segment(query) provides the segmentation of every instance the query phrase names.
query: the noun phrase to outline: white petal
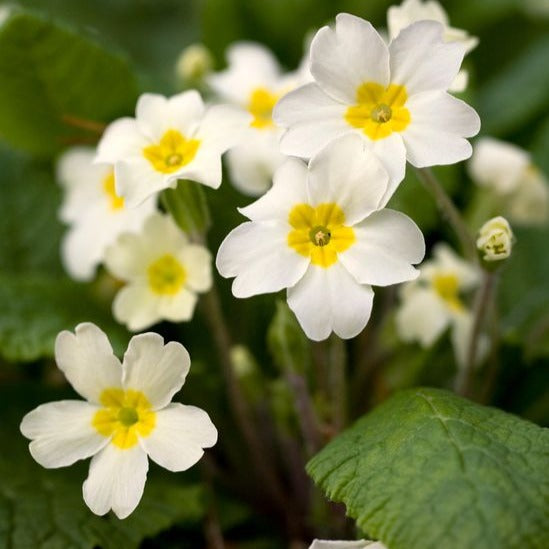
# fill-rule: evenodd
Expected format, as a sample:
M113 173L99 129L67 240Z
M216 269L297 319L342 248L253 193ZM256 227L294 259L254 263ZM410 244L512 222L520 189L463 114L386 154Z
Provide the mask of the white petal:
M99 434L92 424L93 417L99 408L83 401L74 401L66 400L42 405L25 415L22 421L20 428L23 435L32 440L29 446L30 453L39 464L47 468L56 468L70 465L79 460L87 458L95 454L108 443L109 439Z
M95 231L96 225L82 224L70 228L63 238L61 245L61 256L63 265L68 273L73 279L81 281L89 281L95 276L96 268L101 261L103 256L105 247L101 241L95 238Z
M307 337L316 341L326 339L332 331L342 338L347 339L356 336L366 326L371 313L374 293L369 285L359 285L339 262L326 269L311 265L301 280L293 287L288 289L288 304L296 316Z
M315 84L308 84L285 95L276 105L273 112L273 118L277 124L288 129L281 138L280 145L282 154L293 155L308 158L312 156L332 140L346 133L354 131L344 119L347 106L332 99Z
M214 149L220 154L232 147L237 145L245 138L249 131L249 125L252 119L251 115L238 108L228 105L214 105L208 109L200 126L196 134L195 138L203 142L202 146Z
M471 177L477 184L492 187L495 191L503 194L510 192L516 188L524 171L531 162L529 153L513 144L487 137L482 137L475 141L473 155L469 163L469 169Z
M178 254L178 258L183 265L186 273L185 285L194 291L199 292L206 292L211 288L212 282L212 257L209 251L205 247L197 245L185 245Z
M105 333L92 323L83 323L76 326L74 334L68 331L64 331L58 334L55 344L55 355L57 363L69 382L78 393L91 402L98 403L101 393L105 389L121 386L122 369L119 360L114 354L110 343Z
M184 383L190 367L190 357L184 346L176 342L170 342L165 345L162 337L155 333L147 333L135 336L131 339L123 361L124 376L123 381L125 388L142 391L147 397L152 406L156 410L163 408L170 402L174 394L180 390Z
M198 298L197 294L183 287L177 294L166 296L159 296L158 299L157 309L159 317L163 320L167 320L171 322L181 322L190 320L192 318Z
M186 179L194 181L215 189L220 187L222 180L222 172L221 153L216 147L210 148L205 144L201 144L193 160L175 174L176 179Z
M445 243L437 243L433 249L433 258L422 267L422 276L427 280L432 280L432 278L441 272L454 274L458 278L460 290L469 290L475 288L479 283L481 275L480 270L476 265L466 261L456 254L456 252Z
M238 208L241 213L253 221L287 221L291 209L297 204L304 203L308 203L309 199L307 189L307 180L308 174L307 165L300 160L291 158L285 161L277 170L274 175L272 188L263 196L248 206L243 208Z
M446 328L450 320L450 316L447 308L443 301L430 289L418 287L406 294L402 304L396 314L396 322L397 330L401 338L406 341L417 341L424 347L430 347Z
M125 199L125 206L129 208L133 208L138 206L143 203L146 199L167 188L171 187L175 187L177 177L172 174L168 176L153 169L152 165L143 156L135 157L127 161L120 161L115 164L115 184L117 194Z
M102 163L113 164L120 160L128 159L140 154L142 149L150 144L149 140L142 134L135 119L131 118L122 118L114 121L107 127L97 147L97 154L95 158L95 163Z
M147 250L142 238L138 234L130 233L126 233L119 236L115 244L108 247L105 253L105 264L110 273L121 280L128 281L139 277L143 277L152 256L152 250Z
M142 239L144 248L150 250L154 250L157 257L167 253L174 253L184 246L188 244L188 238L178 226L170 215L157 212L148 217L144 225L140 238Z
M217 430L211 421L207 413L199 408L178 403L173 403L156 413L156 426L149 436L140 439L140 443L151 459L170 471L177 472L186 470L196 463L203 455L203 448L212 447L217 441Z
M309 259L297 253L287 243L289 228L287 224L273 222L265 223L246 222L235 229L225 238L219 249L216 260L216 266L221 275L225 277L236 277L232 286L233 296L243 298L265 293L275 292L294 285L303 275L309 263Z
M358 134L350 134L334 141L328 145L317 155L311 160L309 168L310 172L309 185L310 205L315 206L322 203L331 202L335 203L345 212L345 225L353 225L361 220L374 211L383 206L382 200L387 191L388 179L388 174L378 159L369 149L364 140Z
M252 139L248 139L242 144L229 150L226 156L227 166L231 181L236 188L243 193L250 196L261 196L271 187L274 172L282 165L286 157L280 153L278 140L276 132L255 131Z
M462 43L456 42L447 43L443 41L444 26L440 23L433 21L419 21L402 30L389 46L391 71L391 82L406 86L408 96L424 91L435 90L447 90L459 71L466 49Z
M472 153L472 148L470 144L464 137L469 137L476 134L480 128L480 120L476 112L462 101L444 92L427 92L411 97L407 104L411 114L411 123L401 134L407 150L407 157L410 163L417 167L452 164L468 158Z
M158 300L155 295L151 292L147 282L140 281L129 284L121 289L115 297L113 304L113 316L118 322L126 325L129 330L135 332L140 331L153 325L160 321L161 317L158 310Z
M396 211L385 209L374 213L359 224L354 226L356 241L349 249L338 255L340 261L359 283L382 286L394 284L416 279L420 272L411 265L419 263L423 259L425 252L425 245L422 233L417 226L408 216Z
M267 48L260 44L252 42L238 42L231 45L227 51L228 68L223 71L207 76L207 82L218 96L235 104L246 105L253 90L260 87L271 89L280 77L280 69L277 61L274 56Z
M365 82L375 82L385 86L389 81L389 56L387 47L383 40L370 23L356 16L343 13L337 16L335 30L328 27L324 27L318 31L311 44L311 73L321 88L334 98L348 104L355 104L357 88Z
M389 181L387 189L382 201L382 205L386 205L404 178L406 166L406 149L402 138L399 133L393 132L391 135L383 139L376 140L371 142L372 150L383 164L389 175Z
M204 116L205 108L203 101L199 93L195 90L189 90L173 96L169 98L167 106L168 110L168 125L163 131L169 128L173 128L178 130L187 138L194 135Z
M84 500L93 513L104 516L111 508L119 519L124 519L134 511L142 497L147 476L148 468L148 460L146 454L138 444L129 449L120 449L111 444L106 447L92 459L88 476L83 485L83 492Z

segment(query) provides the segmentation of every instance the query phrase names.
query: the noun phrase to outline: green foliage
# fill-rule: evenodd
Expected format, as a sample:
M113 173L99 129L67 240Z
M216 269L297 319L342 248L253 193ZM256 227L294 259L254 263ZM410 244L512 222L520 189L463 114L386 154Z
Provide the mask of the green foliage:
M348 513L369 536L380 539L392 549L462 549L466 547L480 547L487 549L543 548L549 545L548 511L549 483L546 472L549 455L549 431L496 409L479 406L445 391L436 389L413 389L396 394L333 441L308 463L308 472L332 500L345 503Z
M71 126L67 117L103 122L108 122L115 117L133 110L137 94L136 81L126 60L116 54L107 51L100 45L77 32L61 26L44 17L22 11L16 10L0 27L0 134L13 146L44 156L51 155L78 139L95 139L97 135Z
M310 344L298 323L294 315L285 302L278 300L276 303L276 311L267 333L267 340L270 351L278 368L283 372L289 372L303 374L309 370L311 361L310 350Z
M211 223L210 213L202 185L192 181L184 180L179 180L175 189L169 188L162 192L161 199L163 204L181 229L185 232L191 234L202 234L207 231Z
M0 355L10 361L31 361L43 357L53 356L54 341L59 332L66 329L73 330L78 323L86 321L93 322L108 333L114 348L120 354L126 348L129 337L125 329L115 323L112 317L108 306L99 302L89 286L72 282L67 279L32 275L0 275L0 301L3 305L0 321Z

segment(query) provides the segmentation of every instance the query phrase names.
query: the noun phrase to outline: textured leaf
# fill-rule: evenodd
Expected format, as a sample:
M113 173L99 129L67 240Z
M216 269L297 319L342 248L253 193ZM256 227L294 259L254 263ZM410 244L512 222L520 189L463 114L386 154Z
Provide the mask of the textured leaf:
M89 286L75 283L65 278L53 278L36 275L21 276L17 275L0 274L0 306L2 310L0 317L0 355L10 361L30 361L47 356L52 356L55 338L59 332L65 329L73 330L78 323L86 321L94 322L108 334L115 350L119 352L125 348L129 337L125 329L115 323L112 319L109 308L101 305L91 293Z
M549 546L549 480L546 473L549 456L549 431L497 409L480 406L442 390L434 389L415 389L398 393L334 440L308 463L308 472L331 499L346 504L348 513L369 536L379 539L392 549L460 549L477 547L484 549L541 549Z
M137 93L136 82L126 60L105 50L102 46L77 32L61 26L37 15L14 9L12 14L0 27L0 134L9 144L40 155L51 155L76 139L97 139L97 133L76 129L67 123L67 117L106 122L133 109Z

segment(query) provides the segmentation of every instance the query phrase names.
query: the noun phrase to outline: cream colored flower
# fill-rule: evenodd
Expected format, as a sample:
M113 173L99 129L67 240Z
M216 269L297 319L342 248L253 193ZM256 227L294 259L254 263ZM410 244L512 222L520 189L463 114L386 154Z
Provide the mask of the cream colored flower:
M182 51L177 60L176 65L176 73L179 78L186 82L194 82L199 81L206 77L211 72L213 65L213 59L210 51L202 44L196 43L188 46Z
M490 262L499 261L508 258L511 254L513 239L513 234L510 226L508 222L504 217L498 216L487 221L480 229L476 243L477 249L483 253L483 260Z
M499 210L515 224L529 225L545 223L549 217L549 183L546 177L533 163L529 153L513 144L487 137L482 137L475 142L473 155L468 165L471 177L478 185L491 189L500 199Z
M57 178L64 190L64 196L59 214L62 221L70 226L62 242L61 256L64 265L71 277L80 280L90 280L94 275L97 267L103 260L107 247L115 241L122 232L140 230L145 220L156 208L156 198L151 197L135 208L127 208L124 199L116 194L113 166L105 164L94 164L95 149L88 147L76 147L70 149L59 158L57 165Z
M465 54L471 51L478 45L478 38L471 36L464 30L455 28L450 26L448 16L441 4L435 0L405 0L398 6L392 6L388 8L387 21L390 40L395 39L402 30L411 24L419 21L426 20L436 21L444 25L444 32L443 37L446 42L460 42L466 47ZM468 72L461 69L449 87L449 91L456 92L461 92L466 88L468 81Z
M92 456L88 477L83 486L84 501L95 514L103 515L111 509L121 520L133 512L142 497L148 469L148 457L170 471L184 471L196 463L203 455L203 449L213 446L217 440L217 431L206 412L196 407L171 402L173 396L182 388L190 367L189 354L181 344L174 342L165 344L162 337L152 332L132 337L122 363L115 355L106 335L94 324L84 323L77 326L74 333L63 331L56 338L55 355L57 363L71 385L87 401L67 400L44 404L25 415L20 426L22 434L31 440L29 449L34 459L45 468L64 467Z
M127 284L116 295L113 305L113 313L116 320L127 325L130 330L139 331L162 320L177 322L188 320L192 317L199 293L207 292L212 285L211 264L211 255L205 247L190 243L185 235L175 224L171 217L157 213L147 219L140 233L127 233L120 236L115 244L109 247L106 253L105 262L106 267L113 275Z

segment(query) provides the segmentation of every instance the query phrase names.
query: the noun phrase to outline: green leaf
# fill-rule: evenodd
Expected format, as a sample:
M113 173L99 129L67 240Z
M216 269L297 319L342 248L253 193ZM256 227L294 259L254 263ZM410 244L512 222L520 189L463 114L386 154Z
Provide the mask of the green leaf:
M532 44L508 67L487 83L481 90L478 100L478 110L482 120L483 132L487 134L504 134L524 127L535 118L538 113L543 112L548 103L546 84L549 79L549 64L547 60L549 53L549 37L545 36Z
M308 472L330 498L347 506L347 512L369 536L379 539L391 549L458 549L478 547L484 549L516 549L549 547L549 479L546 474L549 452L549 431L519 418L496 409L480 406L442 390L434 389L414 389L398 393L335 439L308 463Z
M202 234L206 232L211 224L210 214L205 194L202 185L193 181L183 180L179 180L175 189L166 189L161 195L162 203L181 229L185 232L191 234Z
M73 330L78 323L86 321L95 323L108 334L115 350L119 355L126 348L129 337L127 331L113 321L108 307L100 303L97 297L92 294L90 286L75 283L65 278L56 278L37 275L29 275L25 276L0 273L0 302L2 306L2 313L0 317L0 355L10 361L31 361L42 357L53 356L54 341L58 333L65 329Z
M41 156L52 155L71 142L97 139L98 132L84 130L67 123L67 117L105 123L122 114L132 111L137 97L137 84L127 61L118 55L108 52L97 42L90 40L81 31L71 30L35 14L15 9L12 14L0 27L0 135L11 145Z

